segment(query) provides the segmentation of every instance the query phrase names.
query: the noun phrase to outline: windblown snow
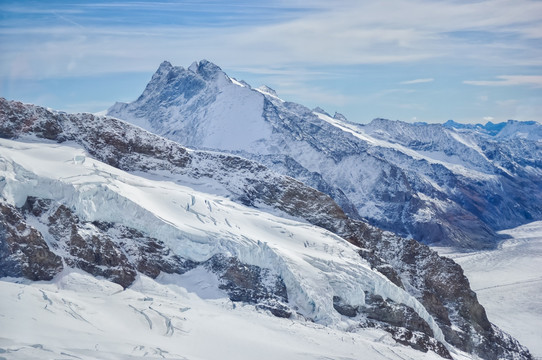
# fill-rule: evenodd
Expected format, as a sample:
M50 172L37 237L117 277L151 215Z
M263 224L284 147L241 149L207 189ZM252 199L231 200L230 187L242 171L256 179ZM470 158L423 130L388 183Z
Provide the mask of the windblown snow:
M128 291L108 281L93 278L78 270L66 270L52 281L31 283L13 279L0 281L3 300L0 306L0 350L13 358L38 358L52 354L85 358L145 358L156 357L196 359L221 358L251 359L256 358L372 358L376 359L423 358L439 358L431 352L424 354L405 347L395 347L388 335L381 331L356 329L356 321L340 315L333 307L333 296L338 296L350 305L364 305L365 291L413 308L432 328L436 338L444 343L443 335L433 319L416 299L370 268L349 243L329 232L311 225L281 218L236 204L225 198L196 191L191 188L167 181L155 181L124 172L93 159L78 145L13 141L0 139L0 189L2 197L11 205L22 206L28 195L62 202L79 217L88 221L111 221L131 227L161 240L180 256L196 261L204 261L216 254L234 255L242 262L268 269L282 277L287 288L289 303L300 315L292 320L277 319L246 306L237 307L217 290L212 292L213 279L202 273L159 276L156 281L141 275ZM303 317L313 319L314 323L303 321Z

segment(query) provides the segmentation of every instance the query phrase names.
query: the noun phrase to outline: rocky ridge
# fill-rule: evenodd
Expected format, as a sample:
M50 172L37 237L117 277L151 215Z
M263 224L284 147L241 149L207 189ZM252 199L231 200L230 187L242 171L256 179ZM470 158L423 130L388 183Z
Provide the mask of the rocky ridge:
M188 150L176 143L164 139L118 120L85 114L69 115L2 99L0 103L0 133L3 138L52 140L59 143L74 142L84 147L89 154L104 162L127 171L193 184L212 184L211 191L227 195L234 201L302 219L331 231L359 247L359 255L368 261L373 268L418 299L435 319L443 333L447 342L460 349L488 359L517 356L529 359L528 351L511 338L490 324L483 308L478 302L459 266L450 260L439 256L424 245L377 229L362 221L349 218L330 197L291 178L276 174L260 164L234 156L210 152ZM268 276L257 270L242 273L246 267L235 259L222 259L217 266L216 259L204 264L198 264L168 256L169 252L160 244L133 229L119 228L112 224L81 224L82 228L90 226L101 235L88 238L82 243L77 233L78 223L61 204L54 204L52 211L58 215L40 222L52 234L63 237L63 251L66 261L93 274L110 278L127 287L135 270L153 277L159 272L175 272L195 266L204 266L218 273L231 298L256 303L279 316L285 316L292 311L282 306L287 301L278 278L274 291L262 290L257 280ZM426 349L440 351L441 346L431 341L419 340L432 335L408 310L400 308L384 299L374 298L364 310L334 298L334 308L346 317L362 312L371 316L364 326L381 326L393 334L398 341L409 342L413 347L422 341ZM28 199L22 208L9 208L9 212L15 213L21 230L27 227L25 216L39 217L42 210L35 210L35 203L42 203L48 199ZM51 277L59 268L54 254L47 256ZM32 263L31 255L24 258L12 255L7 262ZM139 239L136 247L122 248L122 239ZM116 241L107 241L109 229L116 229ZM2 276L29 276L15 270ZM241 280L247 278L256 280L249 286ZM65 218L67 222L56 226L57 219ZM2 226L8 227L14 224L6 219ZM396 327L401 323L406 332ZM73 251L69 244L78 244ZM98 261L102 267L91 266ZM143 257L142 252L153 254Z
M278 172L295 178L331 196L350 218L364 218L371 224L406 237L411 237L424 243L472 249L494 247L499 238L496 231L542 218L542 175L542 150L538 135L541 125L537 123L519 124L515 122L497 126L459 128L450 122L445 125L414 124L378 119L365 126L348 122L341 114L331 117L321 109L311 110L301 105L281 100L270 88L253 89L247 84L228 77L217 65L204 60L192 64L188 69L173 66L168 62L162 63L140 97L130 104L118 103L109 109L108 114L126 120L192 148L225 151L253 159Z

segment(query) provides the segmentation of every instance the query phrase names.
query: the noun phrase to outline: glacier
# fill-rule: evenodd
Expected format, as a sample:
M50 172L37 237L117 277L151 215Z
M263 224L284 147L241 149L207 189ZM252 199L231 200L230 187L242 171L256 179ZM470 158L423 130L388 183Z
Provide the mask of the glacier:
M482 251L472 253L458 252L448 248L434 248L441 254L451 258L461 265L493 322L506 331L512 334L530 349L534 358L542 357L542 347L539 340L542 336L542 330L539 325L542 321L542 310L539 299L542 292L542 222L538 221L500 232L509 237L499 245L498 249Z
M54 144L40 144L0 139L1 173L1 195L10 204L21 207L28 196L50 199L61 202L74 211L80 218L90 221L110 221L131 227L162 240L178 255L194 261L204 261L217 254L233 255L246 263L273 270L285 280L290 304L302 315L324 325L334 325L340 328L353 326L333 309L333 296L338 296L352 306L365 306L365 292L412 307L430 325L437 340L445 342L443 335L433 318L416 299L371 268L357 253L355 247L332 233L314 226L281 218L236 204L227 199L204 194L178 184L141 178L92 159L80 147ZM87 159L84 163L74 162L75 157Z
M17 167L33 179L28 186L12 181L15 191L5 192L11 203L0 203L2 224L8 232L6 239L13 253L6 258L0 257L0 271L36 280L49 280L64 267L83 269L101 279L107 279L126 287L132 286L141 274L171 285L178 284L205 297L221 297L226 292L231 301L249 304L280 317L301 317L310 321L315 320L302 314L311 314L333 329L337 318L351 332L367 326L387 330L394 340L406 345L437 352L442 356L451 356L443 345L432 338L434 331L420 315L424 309L417 310L370 291L378 283L344 289L342 294L315 295L294 281L299 272L287 274L294 267L288 262L280 268L286 274L280 276L272 269L249 264L252 254L246 254L252 247L245 239L238 244L222 231L234 225L227 216L219 225L212 213L214 206L210 199L226 199L246 208L298 223L315 225L331 231L337 241L347 240L357 257L387 284L392 284L416 299L435 321L448 343L453 343L452 354L459 348L485 358L508 356L529 358L528 350L490 323L462 271L453 261L441 257L416 241L404 239L370 226L362 221L349 218L331 198L289 177L277 174L257 162L222 153L189 149L117 119L87 114L68 114L0 99L0 134L19 143L48 147L71 146L74 152L65 156L65 163L84 168L97 161L144 180L192 189L193 194L172 205L159 191L150 190L153 196L162 197L157 204L144 193L147 188L133 189L124 176L107 176L108 183L87 181L77 188L82 192L73 201L82 206L83 213L99 215L91 200L97 194L99 199L122 203L112 207L122 210L124 205L134 210L136 219L124 213L91 221L58 201L32 195L25 197L17 194L35 191L32 185L45 180ZM309 270L329 283L341 282L343 268L318 257L310 262ZM23 256L18 260L40 265L39 259L46 255L45 268L23 268L22 272L10 266L22 250ZM174 237L160 240L144 234L141 219L148 218L156 227L154 235L164 234ZM175 225L174 219L176 210L192 216L192 222ZM200 224L218 229L218 244ZM56 186L65 194L54 199L72 196L73 191L47 182L43 187ZM29 165L34 157L49 161L37 149L26 158ZM288 297L285 288L297 287L295 299ZM236 257L219 257L230 254L245 254L243 263ZM263 253L271 256L282 255L274 248ZM45 169L55 177L55 164ZM189 248L178 250L179 239ZM178 257L177 253L192 256L192 260ZM209 202L198 201L200 191ZM107 215L107 204L97 202ZM119 218L125 221L123 225L110 222ZM277 236L287 237L289 232L273 233ZM324 272L332 264L336 273ZM284 308L289 303L306 305ZM54 192L48 191L37 195L50 196ZM167 211L160 212L162 199ZM41 250L28 252L29 245ZM311 241L303 243L303 247L311 248ZM347 272L347 279L358 275ZM84 178L94 179L89 172ZM200 292L194 285L203 286Z

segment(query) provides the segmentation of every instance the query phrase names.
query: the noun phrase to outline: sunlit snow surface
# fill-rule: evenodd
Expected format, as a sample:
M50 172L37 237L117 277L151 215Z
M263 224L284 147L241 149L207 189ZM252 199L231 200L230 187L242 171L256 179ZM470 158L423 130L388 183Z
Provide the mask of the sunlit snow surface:
M356 124L344 122L330 117L324 114L319 113L315 113L319 118L344 131L349 133L358 138L370 144L384 148L395 150L406 155L415 160L424 160L431 164L439 164L447 168L453 172L469 178L475 179L486 180L495 179L494 175L487 174L467 166L459 156L455 155L450 156L440 151L419 151L411 149L395 142L384 140L366 133L363 126ZM478 154L487 160L485 156L475 145L462 138L458 134L454 134L454 138L468 147L474 148Z
M76 271L65 272L49 283L19 284L0 280L0 311L0 358L15 359L206 359L307 359L442 359L432 352L423 353L398 344L385 332L368 329L349 333L312 323L275 318L267 314L255 311L251 306L234 306L227 298L204 300L180 287L173 285L164 285L142 276L130 289L123 291L120 286Z
M502 329L518 339L523 345L527 346L535 358L542 358L542 222L540 221L500 232L512 236L501 244L497 250L471 253L453 253L450 249L438 248L439 253L452 258L462 266L471 284L472 289L477 293L480 302L486 309L489 319Z
M436 338L442 339L442 332L417 300L374 271L361 259L352 245L325 230L306 224L284 219L236 204L224 198L199 192L175 183L145 179L119 170L92 159L78 146L0 140L0 191L4 200L20 207L29 195L66 203L81 219L116 222L142 231L165 242L174 252L185 258L201 261L219 253L236 256L243 262L271 269L283 278L288 291L289 303L305 316L314 319L315 324L302 319L288 320L275 318L250 306L235 306L218 291L212 291L213 278L195 272L196 279L187 278L188 273L181 276L159 276L157 281L142 276L129 290L77 271L66 271L51 282L21 284L15 279L0 281L0 352L14 358L70 357L112 359L163 357L197 359L284 359L439 358L433 353L424 354L394 343L388 335L381 331L356 329L356 321L343 318L333 308L332 296L338 296L351 305L364 305L364 290L412 307L432 326ZM204 283L204 292L197 284Z

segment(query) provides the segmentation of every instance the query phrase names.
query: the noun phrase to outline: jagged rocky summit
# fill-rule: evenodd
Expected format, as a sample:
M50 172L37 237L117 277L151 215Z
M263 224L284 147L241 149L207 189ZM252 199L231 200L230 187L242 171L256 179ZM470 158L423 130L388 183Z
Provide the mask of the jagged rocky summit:
M346 323L349 329L373 327L387 331L398 342L422 351L431 351L449 359L459 350L486 359L508 358L529 359L530 353L515 340L490 323L460 267L451 260L439 256L425 245L378 229L355 217L351 217L329 196L290 177L281 175L254 161L222 153L193 150L117 119L86 114L71 115L0 99L1 177L1 235L0 276L23 277L33 280L49 280L66 268L77 268L127 287L141 274L160 280L168 276L214 276L218 286L232 301L252 304L276 316L310 320L331 327Z
M330 116L321 109L310 110L304 106L282 100L269 87L251 88L247 83L228 77L216 64L203 60L194 63L187 69L163 62L139 98L131 103L117 103L109 109L108 114L128 121L192 148L225 151L258 161L274 171L290 176L331 196L350 218L367 220L372 224L405 237L410 237L427 244L451 246L467 249L492 248L499 241L495 231L542 219L542 127L538 122L512 122L482 126L460 126L451 121L443 125L404 122L376 119L366 126L349 122L340 114Z

